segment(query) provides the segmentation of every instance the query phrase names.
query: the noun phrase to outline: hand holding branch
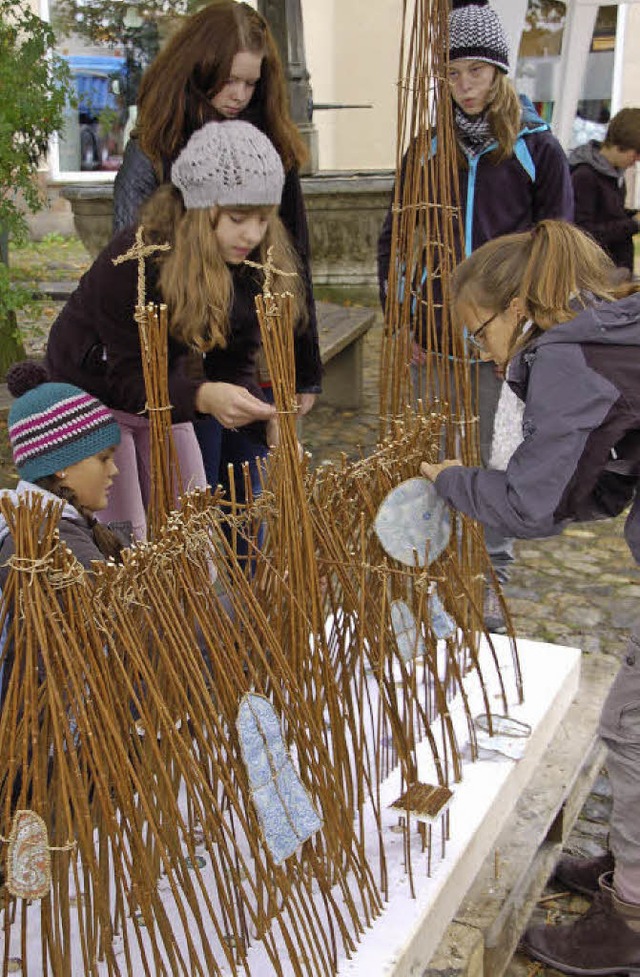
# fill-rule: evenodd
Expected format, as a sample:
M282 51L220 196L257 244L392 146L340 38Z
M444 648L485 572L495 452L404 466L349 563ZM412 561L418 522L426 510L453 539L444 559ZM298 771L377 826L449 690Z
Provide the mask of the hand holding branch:
M196 397L196 409L201 413L207 413L213 415L223 427L230 429L243 426L256 421L268 421L275 418L276 410L274 405L266 403L253 395L243 387L234 384L223 382L206 382L199 387Z
M458 459L447 459L439 463L422 462L420 466L420 473L432 482L434 482L441 471L451 467L459 467L463 466L463 462Z

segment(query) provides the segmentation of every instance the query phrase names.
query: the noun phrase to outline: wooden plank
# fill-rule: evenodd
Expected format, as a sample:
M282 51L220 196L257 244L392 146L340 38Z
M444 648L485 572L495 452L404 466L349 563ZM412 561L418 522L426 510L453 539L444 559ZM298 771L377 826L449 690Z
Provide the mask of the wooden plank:
M322 363L326 364L357 340L364 336L375 322L375 310L367 307L347 308L331 303L319 302L317 303L319 340Z
M42 281L38 283L36 293L37 297L43 297L56 301L64 303L68 300L77 287L78 281L61 280L59 281Z
M351 352L349 348L363 338L375 322L375 309L363 307L347 308L334 303L317 302L319 343L322 363L326 365L347 351ZM336 406L358 407L361 396L360 390L361 380L358 376L348 376L348 383L354 382L350 399L343 403L343 397L330 395L327 399L336 399ZM336 374L335 383L342 389L342 372L361 371L361 356L354 352L354 356L349 355L349 363L345 362L342 369L338 369L340 377ZM13 400L3 382L0 386L0 411L5 411L9 409ZM68 290L73 283L68 282L54 283L49 297L53 297L57 285L61 285L60 297L63 290ZM332 378L328 377L332 390L334 385ZM43 290L48 283L41 283Z

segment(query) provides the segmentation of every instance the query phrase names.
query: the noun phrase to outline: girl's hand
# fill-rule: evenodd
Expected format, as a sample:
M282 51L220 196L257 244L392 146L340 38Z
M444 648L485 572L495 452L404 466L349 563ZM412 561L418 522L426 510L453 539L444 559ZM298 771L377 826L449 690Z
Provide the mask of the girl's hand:
M213 415L223 427L232 429L246 425L255 421L269 421L275 418L276 412L275 406L267 403L256 397L243 387L234 384L223 382L206 382L198 388L196 396L196 409L201 413L207 413Z
M300 393L296 395L296 400L298 408L298 416L304 416L310 411L314 404L317 395L314 393Z
M267 421L266 428L267 443L271 451L276 448L280 445L280 431L278 421L275 417ZM304 455L304 449L300 441L297 441L298 460L302 462Z
M266 424L266 438L268 447L271 449L278 447L280 443L280 432L277 417L271 417Z
M422 462L420 466L420 473L432 482L435 481L440 472L449 467L463 467L463 462L458 459L448 459L436 464L426 462Z

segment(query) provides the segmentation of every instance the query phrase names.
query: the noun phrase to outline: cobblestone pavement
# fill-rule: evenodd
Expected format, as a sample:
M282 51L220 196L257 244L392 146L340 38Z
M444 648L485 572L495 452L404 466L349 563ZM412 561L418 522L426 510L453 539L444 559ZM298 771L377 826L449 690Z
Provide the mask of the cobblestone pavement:
M571 527L561 537L543 541L524 541L516 544L516 560L509 585L506 592L516 631L519 635L583 648L584 654L606 656L613 674L625 640L625 634L640 606L640 569L633 563L622 535L622 519ZM357 457L374 449L378 433L378 365L382 328L381 315L366 337L364 363L364 401L360 411L338 411L319 402L304 422L302 438L316 465L343 452L349 457ZM590 854L600 851L605 842L610 801L609 785L604 773L597 782L583 809L569 843L572 851ZM533 915L538 919L564 920L584 911L588 904L583 898L564 895L554 898L554 888L551 884ZM515 955L506 977L555 977L557 972L533 963L526 956ZM22 324L34 341L29 340L30 348L40 352L47 327L56 311L50 303L40 322Z
M606 849L609 814L611 807L611 795L609 782L604 771L597 780L579 816L565 849L572 854L590 857L601 854ZM571 893L554 882L549 882L530 919L531 923L539 924L544 923L554 925L571 923L589 908L590 900L577 894ZM535 962L524 953L516 953L505 973L505 977L559 977L559 971Z

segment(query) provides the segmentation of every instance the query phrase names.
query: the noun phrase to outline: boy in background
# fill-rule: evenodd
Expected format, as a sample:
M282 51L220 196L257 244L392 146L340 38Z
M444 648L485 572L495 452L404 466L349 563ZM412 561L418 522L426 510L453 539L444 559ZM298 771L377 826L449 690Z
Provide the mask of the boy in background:
M640 229L640 212L625 209L626 187L624 173L640 159L640 108L624 108L611 119L603 143L593 140L576 148L569 157L575 200L575 222L581 229L590 234L609 255L619 270L619 281L629 280L633 275L634 261L633 237Z

